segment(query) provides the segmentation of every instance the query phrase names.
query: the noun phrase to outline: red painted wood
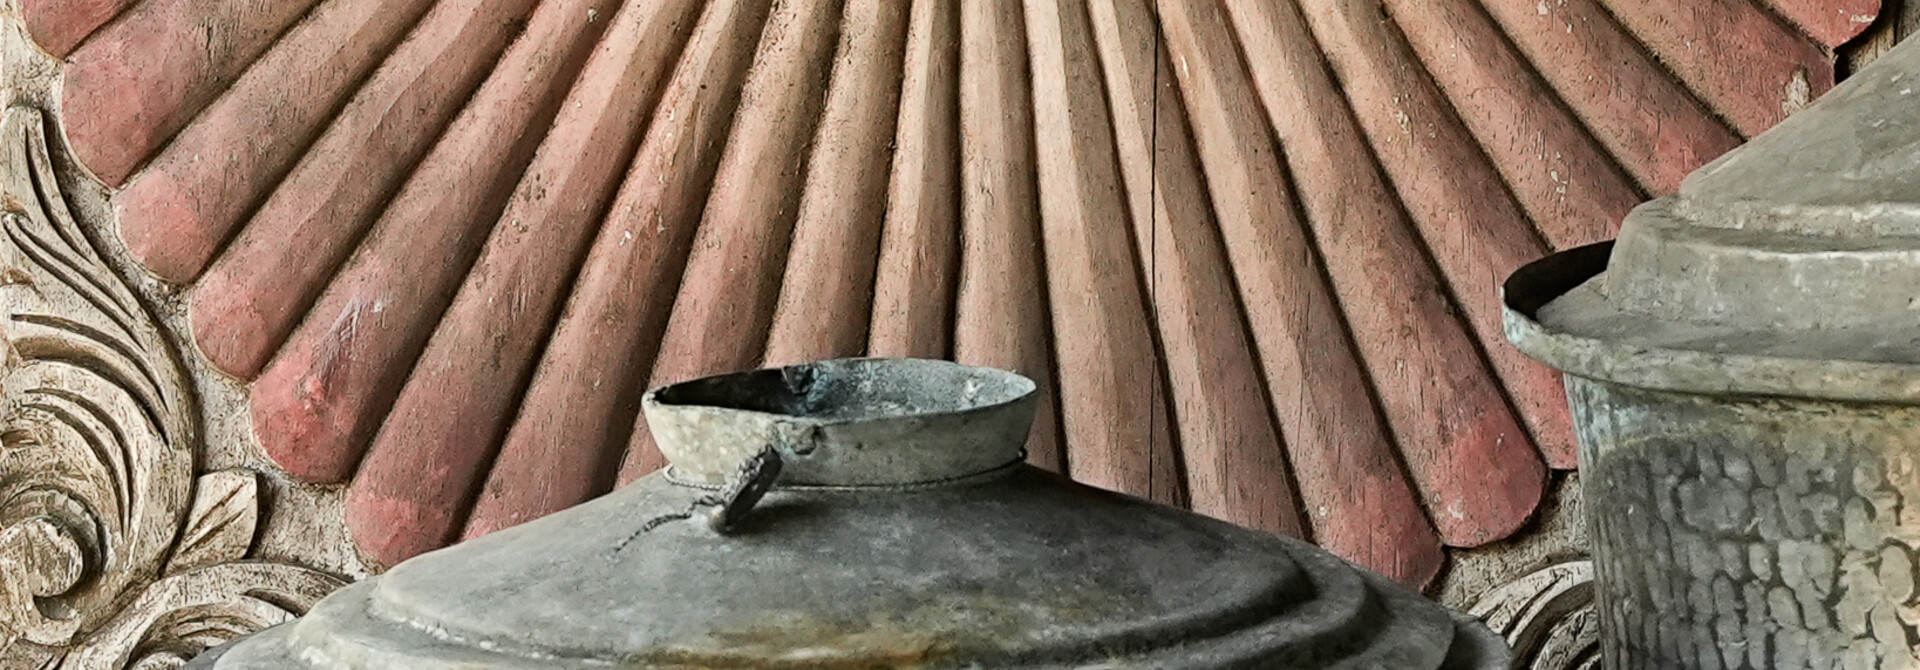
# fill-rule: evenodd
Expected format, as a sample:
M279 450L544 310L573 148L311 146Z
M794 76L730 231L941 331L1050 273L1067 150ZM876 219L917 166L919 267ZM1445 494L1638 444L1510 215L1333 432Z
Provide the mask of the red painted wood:
M1387 328L1392 319L1366 326L1366 311L1396 312L1444 288L1416 283L1361 299L1342 296L1376 386L1396 390L1381 399L1444 541L1453 546L1473 546L1507 536L1529 518L1542 492L1544 474L1526 431L1518 430L1502 395L1510 396L1541 452L1570 463L1574 452L1563 387L1556 372L1519 354L1504 338L1496 287L1510 272L1547 251L1500 179L1406 45L1369 0L1307 0L1304 13L1338 79L1356 119L1465 318L1500 379L1491 378L1467 337L1432 349L1405 350L1409 327L1429 338L1452 338L1459 323L1439 313ZM1340 272L1369 276L1354 285L1419 271L1423 259L1399 255L1395 272L1381 273L1356 259L1328 261L1340 288ZM1423 374L1406 374L1421 365L1421 355L1434 356ZM1321 235L1323 248L1334 246L1333 228ZM1379 202L1395 199L1383 189Z
M912 9L900 95L900 105L879 258L875 276L867 354L875 356L938 358L950 357L954 292L959 266L959 152L958 105L959 9L957 3L915 2Z
M1371 145L1452 292L1454 300L1539 448L1552 462L1573 465L1572 421L1559 375L1508 345L1501 322L1499 285L1505 276L1548 251L1490 163L1398 33L1380 19L1380 7L1365 0L1309 0L1304 11ZM1433 511L1443 539L1465 545L1501 538L1525 521L1540 493L1523 441L1507 437L1498 388L1480 386L1483 372L1469 371L1452 355L1447 356L1449 372L1427 382L1455 388L1466 401L1427 405L1443 411L1426 416L1415 410L1431 386L1402 386L1380 381L1379 365L1395 365L1368 355L1377 383L1401 391L1383 397L1417 481L1430 498L1447 497L1449 511ZM1472 476L1488 476L1487 465L1500 465L1513 496L1501 505L1476 502ZM1464 522L1451 530L1441 517L1464 507L1476 507L1485 522ZM1433 430L1466 440L1407 444L1407 435L1414 430ZM1456 415L1465 407L1473 407L1474 415Z
M43 49L56 56L65 57L82 41L100 27L134 4L138 0L21 0L20 9L21 18L30 35Z
M711 4L699 18L699 26L675 61L668 51L674 29L661 25L664 9L637 23L634 34L650 37L626 48L643 48L649 53L641 58L673 65L672 77L646 125L646 133L579 276L467 525L464 536L473 538L574 504L603 492L611 483L630 437L647 377L679 287L679 282L724 143L715 138L724 138L770 2L729 0Z
M1729 119L1737 130L1747 136L1759 134L1834 85L1832 59L1810 40L1777 20L1750 0L1695 0L1683 3L1670 0L1601 0L1630 32L1712 108ZM1703 44L1714 44L1714 49L1699 48Z
M1823 45L1831 48L1841 46L1859 35L1874 23L1882 9L1880 0L1758 0L1763 4Z
M1149 325L1140 267L1128 229L1126 201L1112 196L1122 192L1113 131L1101 85L1099 65L1084 0L1031 0L1025 4L1034 98L1034 114L1043 248L1054 332L1074 335L1054 339L1062 424L1069 449L1066 471L1078 481L1170 504L1181 504L1185 499L1153 333ZM1269 523L1277 529L1299 534L1298 520L1291 524ZM1278 510L1263 519L1281 520Z
M565 97L544 140L463 285L448 308L361 465L345 501L345 519L359 547L378 563L389 565L451 542L460 530L559 308L565 291L630 158L665 77L666 59L642 59L634 41L616 40L595 44L606 20L582 21L581 17L612 17L616 0L554 0L540 5L507 59L525 58L525 65L501 70L537 82L577 82ZM671 6L655 2L645 7L658 10Z
M519 0L475 6L467 4L444 5L388 59L286 176L195 287L190 312L196 343L214 366L241 378L256 377L342 263L453 117L481 85L510 40L521 34L509 25L534 3ZM555 55L535 58L524 47L518 63L536 85L514 92L540 99L560 99L604 24L576 22L581 30L552 29L524 34L523 42L553 45L540 50ZM191 260L203 263L225 237L223 230L203 237Z
M1477 142L1495 166L1551 249L1563 249L1613 239L1622 216L1647 198L1538 77L1483 10L1471 0L1388 0L1385 4L1411 46ZM1567 461L1555 467L1572 467L1570 449Z
M1417 501L1377 421L1360 423L1362 447L1342 447L1338 438L1297 430L1308 442L1294 448L1294 480L1298 481L1316 542L1349 559L1364 562L1407 584L1427 584L1441 568L1440 542ZM1297 39L1307 34L1293 8L1229 6L1229 12L1255 12L1238 18L1242 24L1254 23L1259 31L1240 31L1246 61L1252 64L1252 81L1265 102L1294 168L1294 177L1309 215L1320 215L1329 200L1311 192L1313 181L1366 163L1329 159L1329 137L1312 133L1318 129L1336 131L1330 142L1354 139L1351 122L1326 80L1317 52ZM1193 35L1183 42L1183 50L1214 50L1206 58L1210 64L1227 58L1224 47L1203 44L1232 44L1228 18L1216 10L1191 14ZM1358 240L1366 235L1368 192L1341 192L1331 203L1357 206L1340 213L1357 249L1371 241L1390 249L1395 240ZM1189 386L1204 386L1228 371L1212 371L1208 376L1196 376ZM1166 132L1175 147L1185 143L1180 132ZM1356 379L1349 394L1366 394ZM1292 87L1272 84L1274 77L1284 77ZM1230 397L1217 397L1212 403L1228 403ZM1203 331L1209 324L1199 323L1189 327ZM1336 263L1340 257L1328 253L1327 262ZM1364 146L1348 146L1364 156ZM1318 176L1303 172L1302 167L1320 172ZM1197 240L1213 241L1194 231ZM1303 165L1309 161L1323 161L1323 165Z
M132 177L115 197L128 247L156 274L185 284L225 253L191 291L196 341L220 367L247 376L268 365L252 390L255 427L270 455L307 481L343 481L386 424L349 512L371 554L394 557L550 512L659 465L633 405L648 381L857 352L941 356L1019 370L1037 379L1044 399L1030 451L1034 463L1168 500L1252 525L1300 532L1412 584L1439 570L1439 535L1419 511L1411 471L1455 545L1493 540L1525 515L1539 470L1503 401L1513 402L1554 466L1573 465L1558 383L1504 346L1492 288L1506 271L1537 253L1602 237L1642 190L1660 194L1739 138L1710 108L1744 124L1799 102L1776 76L1807 71L1806 94L1818 93L1840 23L1821 24L1820 8L1871 11L1871 0L1710 0L1681 4L1631 0L1330 0L1234 5L1231 21L1215 5L1137 0L795 4L780 11L812 17L764 34L767 0L670 5L722 12L725 36L680 52L690 23L629 23L543 61L538 30L599 33L613 7L664 12L660 3L565 0L442 0L417 23L424 1L276 0L85 0L24 3L26 17L78 16L41 40L78 42L115 11L133 8L75 49L67 113L76 146L103 145ZM630 69L591 91L570 88L591 43ZM605 98L663 84L663 106L615 110ZM534 3L583 10L516 38ZM1172 39L1163 64L1151 46L1161 11ZM590 105L555 121L563 90ZM475 265L491 229L506 241ZM746 78L760 91L734 116Z
M1067 466L1060 434L1058 399L1051 357L1051 337L1040 238L1031 98L1024 22L1021 9L1012 3L962 2L961 7L960 98L962 250L955 304L954 357L958 362L1014 370L1035 380L1040 401L1028 449L1029 463L1055 471L1065 471Z
M109 186L120 186L145 159L236 79L285 29L308 10L318 0L148 0L127 10L123 17L101 29L70 54L63 91L63 121L74 155Z
M1215 517L1275 532L1304 536L1307 524L1303 522L1277 428L1267 407L1252 348L1208 202L1205 185L1165 49L1159 43L1151 7L1143 0L1090 4L1113 119L1126 205L1138 257L1145 259L1152 308L1169 382L1165 389L1172 425L1151 427L1177 434L1190 508Z
M1483 152L1493 163L1549 249L1565 249L1613 238L1619 219L1646 197L1540 83L1484 12L1464 0L1390 0L1388 6L1416 51ZM1520 359L1504 341L1500 315L1490 307L1498 298L1475 288L1469 311L1503 376L1510 381L1519 374L1538 381L1526 391L1551 387L1547 400L1564 398L1559 385L1536 364ZM1576 464L1576 449L1571 436L1571 419L1565 407L1538 402L1530 396L1517 399L1550 467L1569 470ZM1514 263L1516 259L1472 250L1476 256Z
M1265 393L1285 443L1286 455L1317 541L1336 543L1349 556L1408 581L1425 581L1436 570L1438 545L1416 512L1410 515L1411 493L1404 481L1395 488L1387 473L1398 471L1392 443L1376 412L1347 332L1301 222L1271 135L1233 33L1217 6L1169 0L1158 4L1173 73L1190 117L1196 150L1221 238L1265 381ZM1369 519L1379 535L1371 538L1356 537L1336 514L1382 513ZM1251 474L1239 487L1260 486ZM1340 463L1366 465L1364 469L1341 468Z
M256 433L276 463L309 482L341 482L351 476L419 355L525 170L563 98L565 79L529 79L523 75L533 59L549 57L538 39L519 42L442 134L368 234L251 389L251 409Z
M863 354L866 347L881 233L887 207L888 179L900 101L909 3L892 0L851 0L848 5L818 134L814 141L803 194L762 364L776 366Z
M763 354L805 180L808 151L821 113L835 48L841 2L787 3L775 8L761 39L707 204L651 376L651 387L728 371L756 368ZM625 483L665 465L641 414L637 420L619 479Z
M1683 84L1675 80L1596 0L1479 0L1511 39L1519 52L1642 187L1656 195L1675 192L1683 178L1695 168L1737 145L1740 140L1729 127L1713 116Z
M294 27L155 156L149 167L115 196L122 241L149 270L169 281L186 284L198 276L219 246L283 179L380 61L391 53L396 65L386 68L385 94L397 95L393 74L410 66L441 65L418 59L418 43L396 52L395 45L432 3L425 0L328 0ZM441 8L437 20L459 19L475 7L456 4ZM435 135L416 125L396 130L422 137L403 139L427 142ZM363 95L377 95L383 84L375 81ZM368 106L355 107L364 114Z

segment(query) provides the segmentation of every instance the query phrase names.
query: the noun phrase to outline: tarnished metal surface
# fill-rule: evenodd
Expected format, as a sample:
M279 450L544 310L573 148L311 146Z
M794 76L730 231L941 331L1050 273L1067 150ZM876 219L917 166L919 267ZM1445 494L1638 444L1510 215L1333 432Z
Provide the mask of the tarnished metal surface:
M687 483L720 484L733 475L741 463L769 446L780 452L784 460L783 481L794 484L835 485L897 485L942 480L1004 466L1019 460L1034 410L1034 384L1020 375L935 361L852 359L717 376L672 385L648 393L642 405L662 452L669 458L673 477Z
M1907 503L1920 495L1920 290L1920 45L1895 49L1808 109L1689 177L1678 195L1648 203L1628 217L1618 242L1571 250L1522 268L1506 284L1507 334L1523 351L1564 371L1578 429L1605 668L1920 668L1920 594L1915 591L1920 515Z
M1485 628L1303 542L1246 529L1124 495L1087 487L1022 463L1018 449L1032 415L1032 384L1014 374L940 362L866 359L726 376L665 389L648 396L653 428L714 436L757 435L757 443L713 448L688 442L669 452L697 457L573 510L414 559L325 600L308 617L244 641L193 666L223 670L386 668L1504 668L1507 648ZM686 510L729 499L729 491L752 493L775 462L810 477L804 485L783 477L728 533L718 533ZM733 478L716 492L697 471L719 450L758 455L761 466L728 468Z
M1609 651L1620 657L1614 667L1668 667L1676 659L1693 668L1915 668L1914 565L1920 546L1920 458L1910 448L1920 428L1920 408L1674 394L1578 380L1570 386L1584 438L1595 445L1586 479L1590 498L1609 501L1589 529L1598 545L1603 625Z

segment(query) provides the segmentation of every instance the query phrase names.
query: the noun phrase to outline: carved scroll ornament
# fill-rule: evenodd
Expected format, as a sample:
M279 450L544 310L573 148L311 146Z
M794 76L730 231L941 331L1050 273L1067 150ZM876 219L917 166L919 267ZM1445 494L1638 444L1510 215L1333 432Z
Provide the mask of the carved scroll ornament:
M1593 598L1593 565L1591 560L1577 559L1555 563L1518 577L1489 591L1469 611L1507 640L1525 670L1588 670L1597 667L1599 656L1599 624Z
M30 107L13 107L0 120L0 326L6 346L0 380L5 406L0 411L0 668L174 668L213 644L290 618L342 582L330 575L303 567L247 560L261 508L257 477L246 471L197 472L200 411L175 349L125 283L105 263L68 208L51 158L45 117Z

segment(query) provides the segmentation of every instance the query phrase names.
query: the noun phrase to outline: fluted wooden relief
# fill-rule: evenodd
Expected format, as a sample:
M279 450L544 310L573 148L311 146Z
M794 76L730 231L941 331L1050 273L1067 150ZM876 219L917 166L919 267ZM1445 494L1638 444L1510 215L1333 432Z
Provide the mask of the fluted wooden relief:
M364 554L384 564L555 511L609 490L662 464L636 411L643 388L722 371L847 355L948 357L1023 371L1049 393L1029 456L1079 479L1314 541L1403 582L1428 583L1454 549L1509 539L1536 512L1552 470L1576 467L1560 379L1504 344L1495 290L1507 272L1552 250L1606 239L1627 210L1833 85L1835 49L1873 22L1877 0L1026 0L22 0L22 18L42 47L65 60L64 131L82 165L113 188L120 238L147 271L187 289L194 344L218 369L250 383L253 429L272 459L304 482L348 485L344 516Z

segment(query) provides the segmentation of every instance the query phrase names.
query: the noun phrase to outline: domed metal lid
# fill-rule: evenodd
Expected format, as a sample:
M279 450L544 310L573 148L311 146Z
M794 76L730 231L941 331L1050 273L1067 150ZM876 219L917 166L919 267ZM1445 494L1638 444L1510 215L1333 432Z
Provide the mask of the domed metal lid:
M225 670L264 668L481 668L1086 667L1504 667L1507 653L1496 638L1428 601L1306 544L1080 485L1020 463L1020 447L1033 412L1033 384L1015 374L941 362L864 359L729 375L668 387L648 395L646 411L673 466L633 485L569 511L411 560L330 597L299 621L264 633L196 663Z
M1627 217L1603 272L1595 276L1572 269L1594 251L1571 252L1524 270L1509 283L1509 307L1519 307L1509 333L1527 352L1569 372L1654 387L1841 397L1867 400L1920 399L1914 375L1920 365L1920 93L1920 43L1896 48L1784 122L1690 175L1676 195L1643 204Z

